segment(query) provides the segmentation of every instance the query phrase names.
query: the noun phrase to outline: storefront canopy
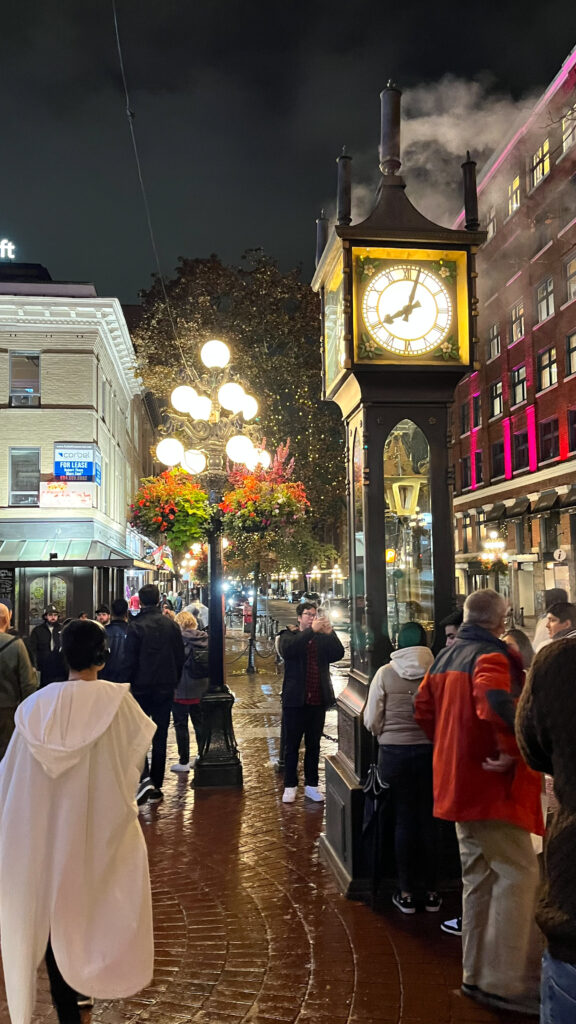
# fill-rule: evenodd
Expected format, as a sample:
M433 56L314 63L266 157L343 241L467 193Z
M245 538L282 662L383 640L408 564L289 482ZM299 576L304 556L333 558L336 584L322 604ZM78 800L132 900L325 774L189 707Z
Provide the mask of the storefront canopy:
M0 564L13 564L22 567L36 566L44 563L54 567L59 566L104 566L122 568L136 567L150 569L155 567L136 559L128 553L110 547L101 541L84 538L83 539L47 540L8 540L0 541Z
M547 512L553 509L558 504L559 496L555 489L551 489L542 492L538 498L532 509L532 514L537 514Z
M506 507L503 501L493 505L486 515L485 523L492 523L497 522L505 518L506 514Z
M506 513L506 518L511 519L520 518L529 512L531 507L530 500L525 496L521 496L514 501L513 505L507 508Z

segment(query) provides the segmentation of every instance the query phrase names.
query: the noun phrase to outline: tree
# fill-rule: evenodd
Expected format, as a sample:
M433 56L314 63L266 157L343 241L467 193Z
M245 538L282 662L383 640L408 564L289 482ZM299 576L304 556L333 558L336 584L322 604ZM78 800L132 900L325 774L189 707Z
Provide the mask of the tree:
M321 401L321 362L319 344L319 299L301 279L300 270L280 271L275 261L258 249L246 252L241 266L226 266L214 255L207 259L180 259L175 277L166 284L173 321L178 335L176 343L159 279L155 279L150 289L142 292L143 318L134 339L144 382L159 396L167 396L170 390L187 379L186 363L193 375L202 342L218 336L232 347L233 363L247 387L260 401L259 424L273 448L289 436L311 506L309 527L318 540L338 543L345 510L344 434L338 407Z

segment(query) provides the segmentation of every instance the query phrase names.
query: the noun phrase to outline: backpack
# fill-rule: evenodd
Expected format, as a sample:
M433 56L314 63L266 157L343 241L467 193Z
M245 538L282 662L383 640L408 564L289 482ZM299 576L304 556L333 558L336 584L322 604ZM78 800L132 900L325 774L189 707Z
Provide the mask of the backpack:
M201 646L193 641L189 646L189 652L186 659L185 667L191 678L195 679L206 678L209 676L209 657L207 645Z

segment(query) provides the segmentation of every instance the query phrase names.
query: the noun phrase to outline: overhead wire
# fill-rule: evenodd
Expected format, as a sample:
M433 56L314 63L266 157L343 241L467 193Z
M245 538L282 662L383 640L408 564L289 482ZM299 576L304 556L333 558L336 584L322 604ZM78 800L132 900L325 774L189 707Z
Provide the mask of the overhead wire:
M117 15L116 0L112 0L113 17L118 57L126 104L126 111L139 182L154 259L168 317L176 345L178 347L183 364L189 376L193 379L198 379L198 373L189 365L179 338L165 282L155 237L150 206L145 185L134 126L135 114L131 105L126 73L125 69Z

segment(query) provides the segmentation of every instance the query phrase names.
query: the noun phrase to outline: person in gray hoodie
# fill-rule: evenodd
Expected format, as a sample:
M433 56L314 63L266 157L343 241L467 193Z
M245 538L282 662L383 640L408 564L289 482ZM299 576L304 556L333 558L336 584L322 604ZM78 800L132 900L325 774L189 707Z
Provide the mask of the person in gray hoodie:
M394 904L403 914L415 914L415 900L422 891L426 911L439 911L442 901L436 890L437 874L436 836L433 816L432 763L432 744L413 718L413 701L422 679L434 661L433 656L426 644L426 633L418 622L407 622L399 629L398 649L392 652L390 663L379 668L372 679L364 712L364 725L379 740L379 775L390 787L394 816L394 842L399 888L392 898Z

